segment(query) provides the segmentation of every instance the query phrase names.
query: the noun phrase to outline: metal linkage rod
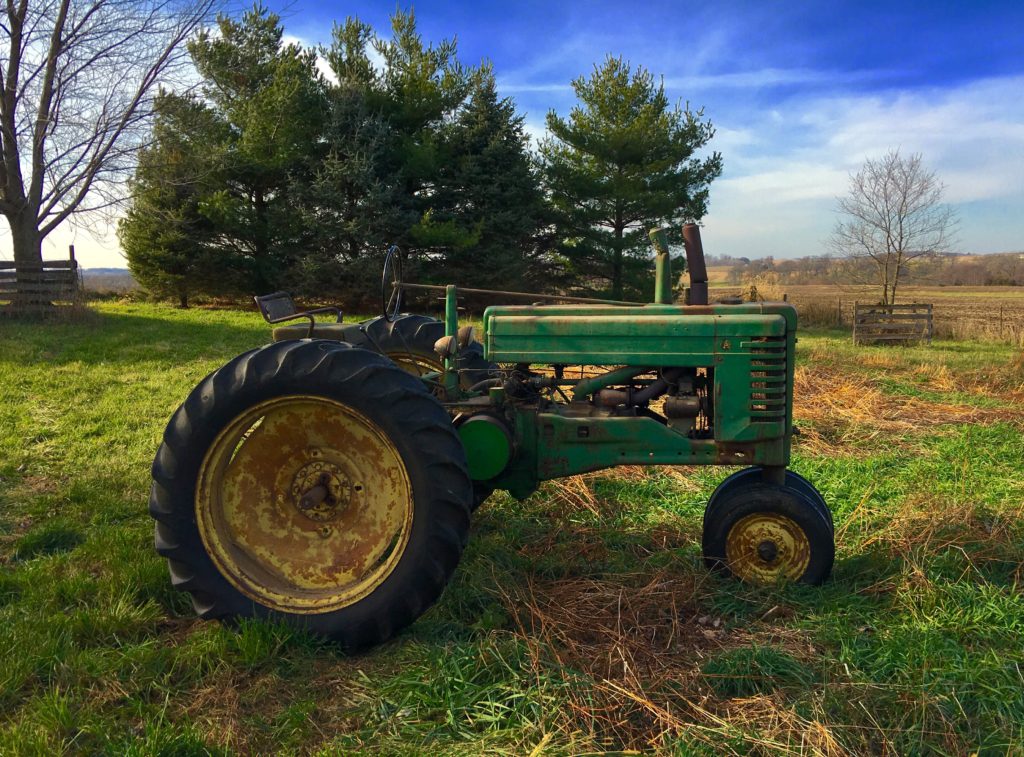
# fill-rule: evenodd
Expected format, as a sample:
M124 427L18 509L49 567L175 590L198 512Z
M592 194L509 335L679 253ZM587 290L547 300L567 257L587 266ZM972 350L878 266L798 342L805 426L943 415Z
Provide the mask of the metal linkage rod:
M537 300L626 306L643 306L645 303L569 296L495 290L480 289L461 287L457 287L457 291L461 293L522 297ZM395 288L424 290L429 291L446 292L446 287L438 285L415 284L403 282L394 282Z

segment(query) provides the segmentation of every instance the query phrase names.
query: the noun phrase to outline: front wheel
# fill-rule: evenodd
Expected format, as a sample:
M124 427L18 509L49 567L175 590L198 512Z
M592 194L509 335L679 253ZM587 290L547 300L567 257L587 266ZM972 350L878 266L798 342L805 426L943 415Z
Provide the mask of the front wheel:
M766 585L786 581L817 585L823 583L830 574L834 560L834 541L831 524L813 501L800 491L792 488L757 482L726 491L705 514L702 542L705 562L710 569L732 575L747 583Z
M173 585L190 593L202 618L273 618L304 627L353 649L380 643L414 620L437 599L458 562L467 537L473 492L463 449L446 412L418 380L378 354L336 342L301 340L274 344L238 357L200 383L170 420L154 463L150 510L156 521L156 550L168 560Z

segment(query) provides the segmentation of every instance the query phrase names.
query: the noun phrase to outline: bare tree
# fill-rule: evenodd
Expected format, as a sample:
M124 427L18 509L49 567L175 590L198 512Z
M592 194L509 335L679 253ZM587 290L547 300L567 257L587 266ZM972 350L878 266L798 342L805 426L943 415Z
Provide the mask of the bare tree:
M849 195L838 199L838 209L845 217L838 222L830 240L834 251L850 260L854 271L867 263L882 291L882 304L893 304L901 277L912 259L949 250L957 221L954 209L942 203L944 186L934 173L924 166L920 153L904 158L896 148L878 160L867 160L859 171L851 176Z
M121 199L139 147L149 138L153 99L161 86L177 84L190 69L184 42L210 18L217 0L7 0L0 17L3 38L0 49L0 210L11 227L15 263L29 266L41 263L41 241L68 217L110 207Z

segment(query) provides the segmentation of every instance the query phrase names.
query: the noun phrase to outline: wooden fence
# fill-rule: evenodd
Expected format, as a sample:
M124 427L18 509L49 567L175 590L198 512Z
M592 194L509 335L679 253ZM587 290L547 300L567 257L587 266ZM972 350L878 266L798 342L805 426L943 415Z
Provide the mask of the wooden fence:
M0 261L0 301L15 301L18 311L31 310L34 306L46 307L55 302L76 300L80 293L80 274L73 247L70 246L68 259L44 261L40 264L20 264L13 261Z
M903 343L922 341L930 343L934 332L933 313L933 305L918 303L910 304L876 305L855 303L854 311L853 338L854 344L866 344L878 342Z

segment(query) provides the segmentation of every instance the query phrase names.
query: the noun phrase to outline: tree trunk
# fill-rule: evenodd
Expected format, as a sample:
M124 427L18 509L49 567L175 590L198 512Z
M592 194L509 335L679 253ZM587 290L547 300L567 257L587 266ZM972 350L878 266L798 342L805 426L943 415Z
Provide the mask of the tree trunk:
M612 272L612 299L621 300L623 295L623 283L622 279L623 267L623 227L617 211L615 230L615 245Z
M895 299L898 282L899 282L900 272L902 265L902 251L896 256L896 264L894 274L892 278L890 293L890 300L889 304L895 304Z
M259 294L270 290L266 268L267 264L268 246L267 241L268 231L266 219L267 213L266 196L260 188L254 192L254 224L255 236L253 242L255 270L254 280L250 284L253 288L253 293Z
M12 234L12 242L16 274L16 293L13 305L44 306L49 303L42 293L38 291L42 267L41 236L34 218L29 212L22 211L18 214L7 216Z
M889 289L889 260L887 256L883 264L879 264L881 271L881 276L883 288L883 296L880 304L884 305L888 305Z
M186 289L180 289L178 293L179 305L180 309L187 309L189 306L188 293Z

